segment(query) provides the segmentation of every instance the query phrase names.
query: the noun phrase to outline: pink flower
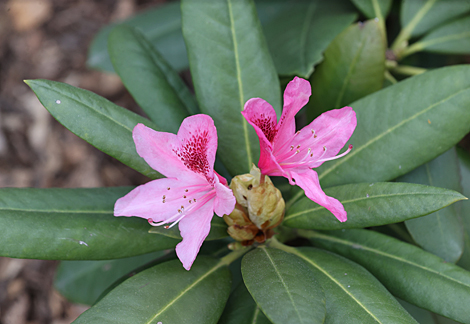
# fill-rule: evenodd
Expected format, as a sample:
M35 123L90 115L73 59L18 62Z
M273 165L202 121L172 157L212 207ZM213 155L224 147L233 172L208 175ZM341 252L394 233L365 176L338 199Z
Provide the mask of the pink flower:
M136 188L123 197L117 200L114 211L114 216L136 216L148 219L149 223L154 226L172 223L167 228L171 227L179 223L180 232L183 239L176 247L176 253L186 270L190 269L204 240L209 235L211 220L214 213L220 216L231 213L235 205L235 198L232 192L227 186L227 181L213 170L217 146L217 135L213 120L209 116L200 114L186 118L182 123L177 135L169 133L155 131L141 124L136 125L133 131L133 136L137 152L151 167L167 177L163 179L154 180Z
M311 88L309 82L296 76L288 85L284 93L284 105L282 115L278 124L275 112L271 105L261 98L253 98L247 101L242 114L255 129L259 138L261 152L258 166L264 174L272 176L283 176L289 179L290 185L297 185L303 189L308 198L324 207L333 213L339 221L343 222L347 220L347 214L342 204L337 200L326 195L321 189L317 173L311 169L316 168L324 162L342 157L352 149L351 144L343 154L336 156L350 138L357 124L355 113L350 106L325 112L304 128L296 133L295 115L308 101L311 94Z

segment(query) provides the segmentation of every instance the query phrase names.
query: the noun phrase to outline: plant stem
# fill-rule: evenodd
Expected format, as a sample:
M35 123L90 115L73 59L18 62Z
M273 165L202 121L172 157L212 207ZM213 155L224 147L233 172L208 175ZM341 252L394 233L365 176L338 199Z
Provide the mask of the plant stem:
M396 84L398 82L388 70L387 70L384 72L385 78L386 79L392 83L392 84Z
M225 265L227 266L229 265L236 260L252 249L252 246L248 247L244 247L240 249L234 251L221 258L219 264L221 266Z
M421 8L415 15L407 25L402 29L392 45L391 48L395 53L397 57L401 57L401 52L407 47L407 43L410 38L412 33L416 27L422 19L437 1L438 0L428 0L425 5L421 7Z
M427 71L427 69L416 67L410 66L400 65L393 68L391 70L392 72L403 75L410 76L418 75L423 73Z

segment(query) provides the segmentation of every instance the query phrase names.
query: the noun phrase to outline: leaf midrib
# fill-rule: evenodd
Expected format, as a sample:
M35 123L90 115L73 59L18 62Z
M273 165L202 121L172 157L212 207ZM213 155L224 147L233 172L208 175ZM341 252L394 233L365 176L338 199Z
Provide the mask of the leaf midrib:
M224 265L223 264L222 262L218 262L215 266L196 280L190 285L185 289L165 306L147 322L145 324L149 324L153 322L157 317L163 313L170 307L186 294L188 291L192 289L210 275Z
M231 0L227 0L227 4L228 8L230 23L230 28L232 36L234 55L236 67L237 79L237 84L239 91L240 112L244 110L244 101L243 84L241 76L241 71L239 58L238 43L235 29L234 24L234 20L232 7ZM247 170L251 169L253 161L251 150L251 145L249 137L248 128L248 124L241 113L239 118L241 118L243 127L243 131L245 142L246 151L247 157Z
M65 94L62 92L49 86L50 85L39 84L35 82L38 87L41 87L64 96L77 103L84 106L98 114L110 120L114 123L123 128L129 132L132 133L132 129L114 119L109 115L103 113L97 109L75 98L68 94ZM116 105L116 107L123 109L125 108L123 108Z
M327 175L344 163L350 159L369 146L373 144L379 140L383 137L391 133L402 126L415 119L421 115L429 111L456 96L463 92L468 91L470 87L466 87L447 97L435 103L404 120L389 128L384 132L383 132L371 139L363 145L357 148L344 157L340 159L328 169L323 172L319 175L319 180L323 179Z
M421 44L422 48L425 49L430 46L432 46L440 43L444 43L449 41L453 41L461 39L470 37L470 31L465 31L463 32L434 38L435 39L424 40L417 43L415 44Z
M361 56L364 47L366 43L366 37L363 37L363 38L352 61L347 73L343 81L343 83L339 93L335 104L333 108L339 108L342 100L346 91L347 87L354 72L360 56Z
M300 314L298 310L291 294L288 288L274 262L270 256L268 252L265 248L261 248L261 250L265 252L267 256L273 267L276 274L280 280L281 284L284 286L285 290L287 293L292 305L294 308L295 312L296 312L298 317L302 324L303 323L304 323L303 319Z
M443 192L445 193L427 193L416 192L412 193L405 193L389 194L385 194L373 196L365 197L360 197L342 201L341 202L343 205L348 204L354 202L365 200L370 200L376 198L401 197L400 196L424 195L428 195L433 196L431 195L441 196L445 195L446 196L455 196L455 194L449 193ZM284 218L284 221L290 219L298 217L308 213L323 209L325 209L325 207L319 206L317 207L300 212L288 215Z
M332 281L346 293L352 299L370 315L373 319L379 323L382 323L374 314L370 312L364 304L363 304L339 282L333 277L324 269L319 266L319 265L315 263L310 259L305 256L302 252L297 250L297 251L296 255L302 258L302 259L316 268L320 271Z
M332 241L341 244L348 246L356 250L359 249L368 251L386 258L393 259L398 261L431 273L435 275L440 276L450 281L457 283L466 287L470 289L470 285L448 276L442 273L432 269L425 267L413 262L397 256L375 249L365 246L359 243L355 243L347 241L342 239L321 234L316 232L311 238L317 237L321 239Z
M109 210L77 210L63 210L49 209L51 210L43 209L37 209L15 208L6 208L0 207L0 212L5 211L15 211L24 212L45 213L49 213L68 214L72 213L83 214L113 214L113 211Z

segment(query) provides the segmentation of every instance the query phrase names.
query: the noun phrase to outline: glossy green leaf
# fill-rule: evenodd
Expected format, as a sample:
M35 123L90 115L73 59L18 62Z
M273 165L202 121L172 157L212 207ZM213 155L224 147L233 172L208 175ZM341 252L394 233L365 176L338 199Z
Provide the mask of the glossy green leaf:
M226 306L218 324L238 324L242 323L265 324L271 324L271 323L262 312L251 296L244 284L240 283L230 296Z
M373 19L364 23L360 22L349 27L336 37L325 51L325 59L318 67L311 79L313 92L309 102L308 112L310 121L325 111L335 108L340 108L371 93L381 89L384 82L386 42L380 29L379 23Z
M322 289L318 284L312 271L300 258L294 255L280 250L262 247L255 250L245 255L242 261L242 273L245 284L253 298L267 316L274 324L323 323L325 318L325 297Z
M460 202L458 206L461 218L464 231L464 251L461 258L457 264L470 271L470 200L465 200L467 201ZM470 197L470 153L462 149L458 148L457 151L459 162L459 168L461 176L461 181L462 193L468 197Z
M405 224L414 241L426 250L442 258L448 262L455 263L460 257L464 248L464 242L462 226L455 205L453 205L426 216L405 221ZM442 155L407 174L397 179L400 181L440 187L460 191L460 176L457 156L454 148Z
M209 234L206 239L208 241L212 240L216 240L228 237L227 229L228 227L223 218L218 216L214 215L211 222L211 230ZM149 233L157 234L162 235L180 240L182 239L179 230L177 226L167 229L161 226L156 227L152 227L149 231Z
M135 269L166 254L162 251L146 254L129 258L100 261L62 261L57 269L54 285L59 292L71 302L92 305L104 291L118 279Z
M351 0L358 9L368 18L374 18L379 17L378 11L382 17L387 17L392 5L392 0Z
M154 47L163 55L164 59L168 61L171 66L177 70L182 70L188 67L188 62L187 55L181 29L181 15L179 2L172 2L141 13L120 23L134 27L142 31L146 38L148 38ZM108 37L111 31L117 24L112 24L100 30L93 40L89 49L87 64L91 67L108 71L113 71L113 67L108 54L107 47Z
M433 314L430 312L414 305L397 298L398 301L405 309L418 323L423 324L437 324L433 317Z
M410 29L411 36L419 36L445 22L449 21L470 11L470 1L454 0L403 0L402 4L400 17L402 26Z
M142 123L149 127L158 129L151 121L117 105L94 93L59 82L38 79L26 81L46 109L50 112L53 117L68 129L75 134L100 150L134 169L151 178L162 177L159 173L153 169L137 154L132 136L132 130L138 123Z
M148 234L149 226L147 220L136 217L114 217L113 213L115 201L129 192L131 187L117 187L116 188L62 189L0 188L0 255L6 257L63 260L104 260L128 257L165 249L173 248L179 241L164 235Z
M318 170L322 186L332 186L349 183L385 181L393 179L408 172L448 150L470 131L470 115L467 110L470 105L470 65L461 65L442 68L415 76L372 94L351 104L357 115L357 127L349 142L354 145L353 150L346 156L337 160L324 163Z
M310 237L314 244L326 249L344 256L362 265L374 275L393 295L420 307L464 323L470 323L470 273L461 268L417 247L379 233L367 230L350 229L339 231L329 232L325 234L312 232L305 235Z
M411 45L409 49L405 51L408 54L419 51L423 51L447 54L466 54L470 53L470 17L468 16L463 18L451 21L451 22L441 26L432 31L417 42Z
M198 109L194 98L185 84L157 50L153 48L151 43L137 29L126 26L118 26L111 32L108 42L108 49L114 68L131 94L139 105L159 128L167 132L177 133L180 125L184 118L191 114L197 113Z
M186 271L179 260L169 261L143 271L127 280L113 290L95 305L80 316L73 323L77 324L84 323L142 324L175 323L207 324L216 323L222 312L226 301L229 295L231 282L229 270L220 261L204 256L199 256L192 266L190 271Z
M395 299L376 278L361 266L349 260L337 255L319 249L311 248L298 248L296 255L302 258L311 268L315 275L315 277L325 292L327 313L325 323L330 324L359 323L364 324L371 323L394 323L398 324L413 323L417 323L400 305Z
M280 75L297 75L304 78L308 78L314 70L314 65L318 64L323 58L323 52L334 38L337 35L354 21L357 16L351 9L348 2L342 1L334 1L312 0L286 3L284 10L280 12L278 16L274 18L264 26L265 35L277 70Z
M328 210L305 197L295 203L287 210L284 220L284 225L295 228L329 230L348 228L361 228L401 222L408 219L426 215L465 198L458 192L441 188L405 183L363 183L344 185L325 189L326 194L339 200L343 205L348 215L348 220L342 224Z
M232 175L249 172L253 163L257 163L259 156L259 141L254 129L246 121L241 114L247 100L254 97L260 97L272 104L276 111L280 113L280 91L279 80L266 45L253 1L249 0L241 0L193 1L187 0L182 2L183 34L187 45L191 71L197 97L201 111L212 117L218 130L218 153L221 160Z

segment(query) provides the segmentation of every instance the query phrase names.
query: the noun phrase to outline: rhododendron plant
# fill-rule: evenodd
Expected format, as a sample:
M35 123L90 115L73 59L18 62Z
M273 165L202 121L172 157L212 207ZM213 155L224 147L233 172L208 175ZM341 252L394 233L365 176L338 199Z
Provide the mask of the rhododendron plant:
M317 173L312 169L320 166L323 162L332 160L345 156L352 148L351 144L343 154L337 155L340 150L350 138L357 124L356 115L351 107L328 111L324 113L308 125L296 132L295 116L302 107L306 105L311 94L311 86L307 80L296 77L287 85L284 94L284 108L278 124L275 111L269 103L259 97L248 100L242 114L255 129L258 135L261 148L259 166L263 174L274 176L283 176L289 179L290 184L297 185L303 189L307 197L331 211L339 221L343 222L347 220L347 214L343 206L337 199L327 196L321 189Z
M176 246L176 252L186 270L190 269L203 242L210 230L210 223L214 213L221 217L226 214L230 214L235 207L235 198L227 185L226 179L220 176L213 168L217 147L217 133L213 121L209 116L200 114L186 118L181 125L177 135L169 133L155 131L142 124L135 126L133 134L137 152L149 165L168 178L155 180L136 188L123 197L117 200L114 211L114 216L135 216L146 218L153 227L168 224L165 228L170 228L179 223L179 227L183 241Z
M470 324L470 202L462 201L457 209L452 204L470 195L470 160L468 134L470 130L470 67L463 57L429 56L425 53L407 59L407 64L419 63L420 67L404 66L401 59L418 51L469 53L468 32L470 6L464 1L396 1L322 0L294 1L262 0L163 1L160 7L102 30L92 43L88 64L117 74L132 97L119 102L133 108L136 102L146 116L119 106L94 93L61 82L45 80L25 81L54 118L76 135L140 174L111 172L103 165L103 183L109 184L109 174L116 175L116 183L134 186L91 188L0 188L0 257L61 260L54 285L70 301L91 305L74 323L170 324L317 323L365 324L374 323L415 324L414 315L441 323L436 314ZM6 140L15 137L15 128L1 121ZM13 120L9 108L1 116ZM396 40L389 45L387 40L398 32Z

